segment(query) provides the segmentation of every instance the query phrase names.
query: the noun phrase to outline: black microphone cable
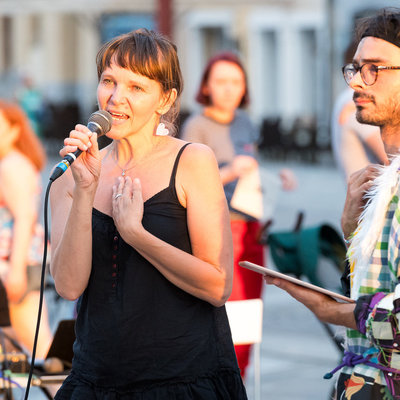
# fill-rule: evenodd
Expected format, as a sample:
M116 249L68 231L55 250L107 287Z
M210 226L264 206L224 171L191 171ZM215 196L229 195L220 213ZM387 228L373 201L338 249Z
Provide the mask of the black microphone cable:
M46 268L48 240L49 237L48 232L48 206L49 194L51 186L54 181L49 181L46 190L44 202L44 245L42 265L41 274L41 280L39 302L37 320L31 359L29 372L25 392L24 400L28 399L34 367L36 352L38 338L40 326L44 296L44 287Z

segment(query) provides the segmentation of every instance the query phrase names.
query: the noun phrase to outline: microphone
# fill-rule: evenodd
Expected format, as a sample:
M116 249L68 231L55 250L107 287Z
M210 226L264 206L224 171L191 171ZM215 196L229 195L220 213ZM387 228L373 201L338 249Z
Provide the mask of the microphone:
M113 120L111 114L104 110L99 110L91 114L89 118L87 126L90 131L97 133L98 137L102 136L111 130ZM68 153L63 159L54 169L50 179L52 182L61 176L70 166L82 152L82 150L78 149L72 153Z

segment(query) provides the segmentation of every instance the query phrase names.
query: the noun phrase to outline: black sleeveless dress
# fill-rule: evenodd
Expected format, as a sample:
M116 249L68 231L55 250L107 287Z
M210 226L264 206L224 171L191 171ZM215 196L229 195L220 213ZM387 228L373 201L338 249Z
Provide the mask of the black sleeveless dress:
M78 301L78 312L72 371L57 394L56 399L122 399L127 400L202 399L247 399L237 364L225 307L218 308L183 291L171 283L134 249L122 240L111 217L93 209L93 266L88 286ZM175 188L175 178L180 156L186 145L179 150L172 172L169 186L156 194L144 203L143 227L162 240L189 253L191 248L186 219L186 209L180 205Z

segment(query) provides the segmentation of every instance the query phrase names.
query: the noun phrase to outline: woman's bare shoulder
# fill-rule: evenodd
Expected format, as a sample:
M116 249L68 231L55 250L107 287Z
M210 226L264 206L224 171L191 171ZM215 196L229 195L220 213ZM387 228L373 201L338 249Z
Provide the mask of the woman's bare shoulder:
M190 186L193 184L197 184L203 180L208 181L216 179L220 180L217 160L213 152L208 146L197 143L189 143L184 150L179 161L178 178L185 186Z
M204 144L198 143L189 143L186 147L182 155L182 160L183 162L193 166L200 162L202 163L206 162L206 163L210 162L215 163L215 157L214 153L211 148Z
M16 178L25 179L36 179L39 175L39 171L35 167L28 157L17 151L12 151L0 160L0 176L4 179L12 179Z

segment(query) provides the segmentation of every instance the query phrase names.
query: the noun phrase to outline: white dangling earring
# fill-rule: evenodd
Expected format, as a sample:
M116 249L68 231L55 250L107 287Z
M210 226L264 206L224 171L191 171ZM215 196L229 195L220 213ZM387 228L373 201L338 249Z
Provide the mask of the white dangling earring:
M159 125L157 127L155 135L158 136L165 136L169 135L169 130L166 128L164 123L159 123Z

